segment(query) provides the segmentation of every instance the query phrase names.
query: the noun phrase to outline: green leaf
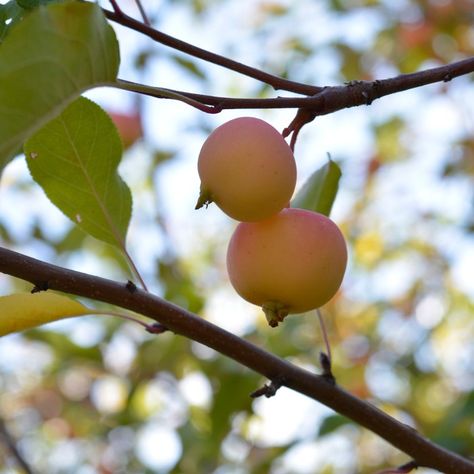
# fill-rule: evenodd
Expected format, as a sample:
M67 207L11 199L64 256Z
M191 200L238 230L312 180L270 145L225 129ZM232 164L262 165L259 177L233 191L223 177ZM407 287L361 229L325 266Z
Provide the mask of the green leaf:
M322 423L319 430L318 436L321 437L329 434L333 432L342 426L346 425L351 423L351 420L339 414L334 414L336 415L331 415L325 418Z
M25 11L24 9L19 6L15 0L11 0L5 4L0 5L0 43L3 41L8 32L22 17Z
M332 206L337 194L339 181L341 176L341 171L338 165L329 158L328 162L311 175L303 186L298 192L291 203L291 207L305 209L320 213L329 216Z
M12 28L0 46L0 171L18 151L26 139L43 125L57 115L86 89L112 82L116 79L119 62L118 44L113 30L106 20L100 8L92 3L68 2L38 7Z
M0 297L0 336L29 329L50 322L64 318L83 315L91 313L91 310L78 302L67 297L49 292L43 292L39 293L34 293L16 294Z
M188 72L200 79L205 80L207 76L204 71L200 68L198 66L195 62L177 55L172 55L171 58L172 60Z
M25 9L32 9L37 7L41 5L41 4L45 4L50 2L50 0L16 0L17 4L21 7Z
M81 97L66 108L58 117L52 120L26 142L24 147L28 165L33 178L43 189L51 201L67 216L85 231L98 239L123 248L131 213L132 201L130 190L116 171L122 155L122 145L117 129L108 115L95 103L85 98Z
M6 12L5 5L0 5L0 42L2 41L5 34L6 34L7 28L6 19L7 21L7 16Z

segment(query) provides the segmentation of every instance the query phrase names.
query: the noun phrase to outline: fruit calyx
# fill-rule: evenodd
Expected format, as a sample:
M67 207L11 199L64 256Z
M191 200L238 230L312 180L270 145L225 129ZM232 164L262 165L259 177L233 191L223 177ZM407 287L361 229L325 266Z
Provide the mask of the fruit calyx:
M262 309L265 314L267 320L270 327L277 327L279 323L283 321L285 317L289 314L289 308L281 302L275 301L270 301L262 304Z
M202 187L201 188L200 192L195 208L195 210L202 208L204 206L207 208L214 200L210 191Z

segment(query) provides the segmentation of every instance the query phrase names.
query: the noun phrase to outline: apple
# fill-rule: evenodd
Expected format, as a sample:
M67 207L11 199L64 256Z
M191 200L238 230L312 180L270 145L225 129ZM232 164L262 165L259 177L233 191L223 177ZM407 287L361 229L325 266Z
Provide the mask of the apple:
M289 314L304 312L321 307L333 297L341 285L347 262L347 250L345 240L337 225L329 218L321 214L303 209L288 208L269 218L259 222L243 222L238 225L231 238L227 252L227 269L231 283L239 295L249 302L262 307L270 326L275 327Z
M296 165L292 151L280 133L265 121L251 117L241 117L227 122L213 131L203 145L198 158L198 171L201 181L201 190L196 209L214 202L229 216L239 221L259 221L277 213L288 204L294 191L296 183Z

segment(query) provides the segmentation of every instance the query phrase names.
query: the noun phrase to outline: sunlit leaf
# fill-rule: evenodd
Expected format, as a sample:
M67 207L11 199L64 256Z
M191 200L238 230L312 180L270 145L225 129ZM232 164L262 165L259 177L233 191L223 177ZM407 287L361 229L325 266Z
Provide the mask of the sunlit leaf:
M130 191L117 172L122 152L122 144L116 128L108 115L95 103L82 97L71 104L56 118L52 120L25 143L25 152L29 168L34 180L41 185L47 195L56 206L85 231L98 239L119 247L123 247L131 212L132 203Z
M91 310L79 303L67 297L49 292L16 294L0 297L0 336L29 329L50 322L69 317L90 314Z
M113 30L106 21L100 8L93 3L70 2L38 7L12 28L0 46L0 171L17 152L28 137L56 115L83 91L91 87L114 81L117 74L119 59L118 44Z
M311 175L303 186L298 192L291 203L291 207L311 210L329 216L330 212L338 190L338 185L341 175L340 167L333 161L329 158L328 162Z

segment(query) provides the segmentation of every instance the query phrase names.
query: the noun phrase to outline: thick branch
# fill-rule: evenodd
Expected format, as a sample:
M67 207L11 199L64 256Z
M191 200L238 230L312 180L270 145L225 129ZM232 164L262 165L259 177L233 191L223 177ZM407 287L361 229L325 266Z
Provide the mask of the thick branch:
M276 380L283 385L308 396L324 404L377 434L408 455L420 466L430 467L445 473L468 474L474 472L474 463L439 446L422 437L418 432L392 418L374 406L353 396L339 387L327 382L325 378L311 373L289 363L171 303L138 289L132 292L128 289L126 284L69 270L37 260L4 248L0 248L0 272L14 276L30 282L36 286L47 284L48 288L65 292L109 303L148 316L174 332L208 346L272 380Z
M276 90L284 90L307 95L312 95L321 90L321 88L300 83L289 80L273 75L231 59L208 51L173 37L157 30L121 12L120 14L104 9L104 13L108 19L138 32L142 33L157 42L164 45L208 62L221 66L225 68L255 79L271 86Z
M156 88L119 79L116 84L113 83L109 85L159 98L170 98L163 95L163 91L168 91L177 95L186 97L204 105L217 107L217 111L225 109L241 109L298 108L307 110L316 116L329 114L342 109L362 105L369 105L375 100L385 96L430 84L449 81L457 77L474 72L474 56L454 63L426 70L385 79L372 81L355 81L342 86L326 86L320 92L308 97L280 97L263 99L247 98L234 98L222 97L165 89Z

